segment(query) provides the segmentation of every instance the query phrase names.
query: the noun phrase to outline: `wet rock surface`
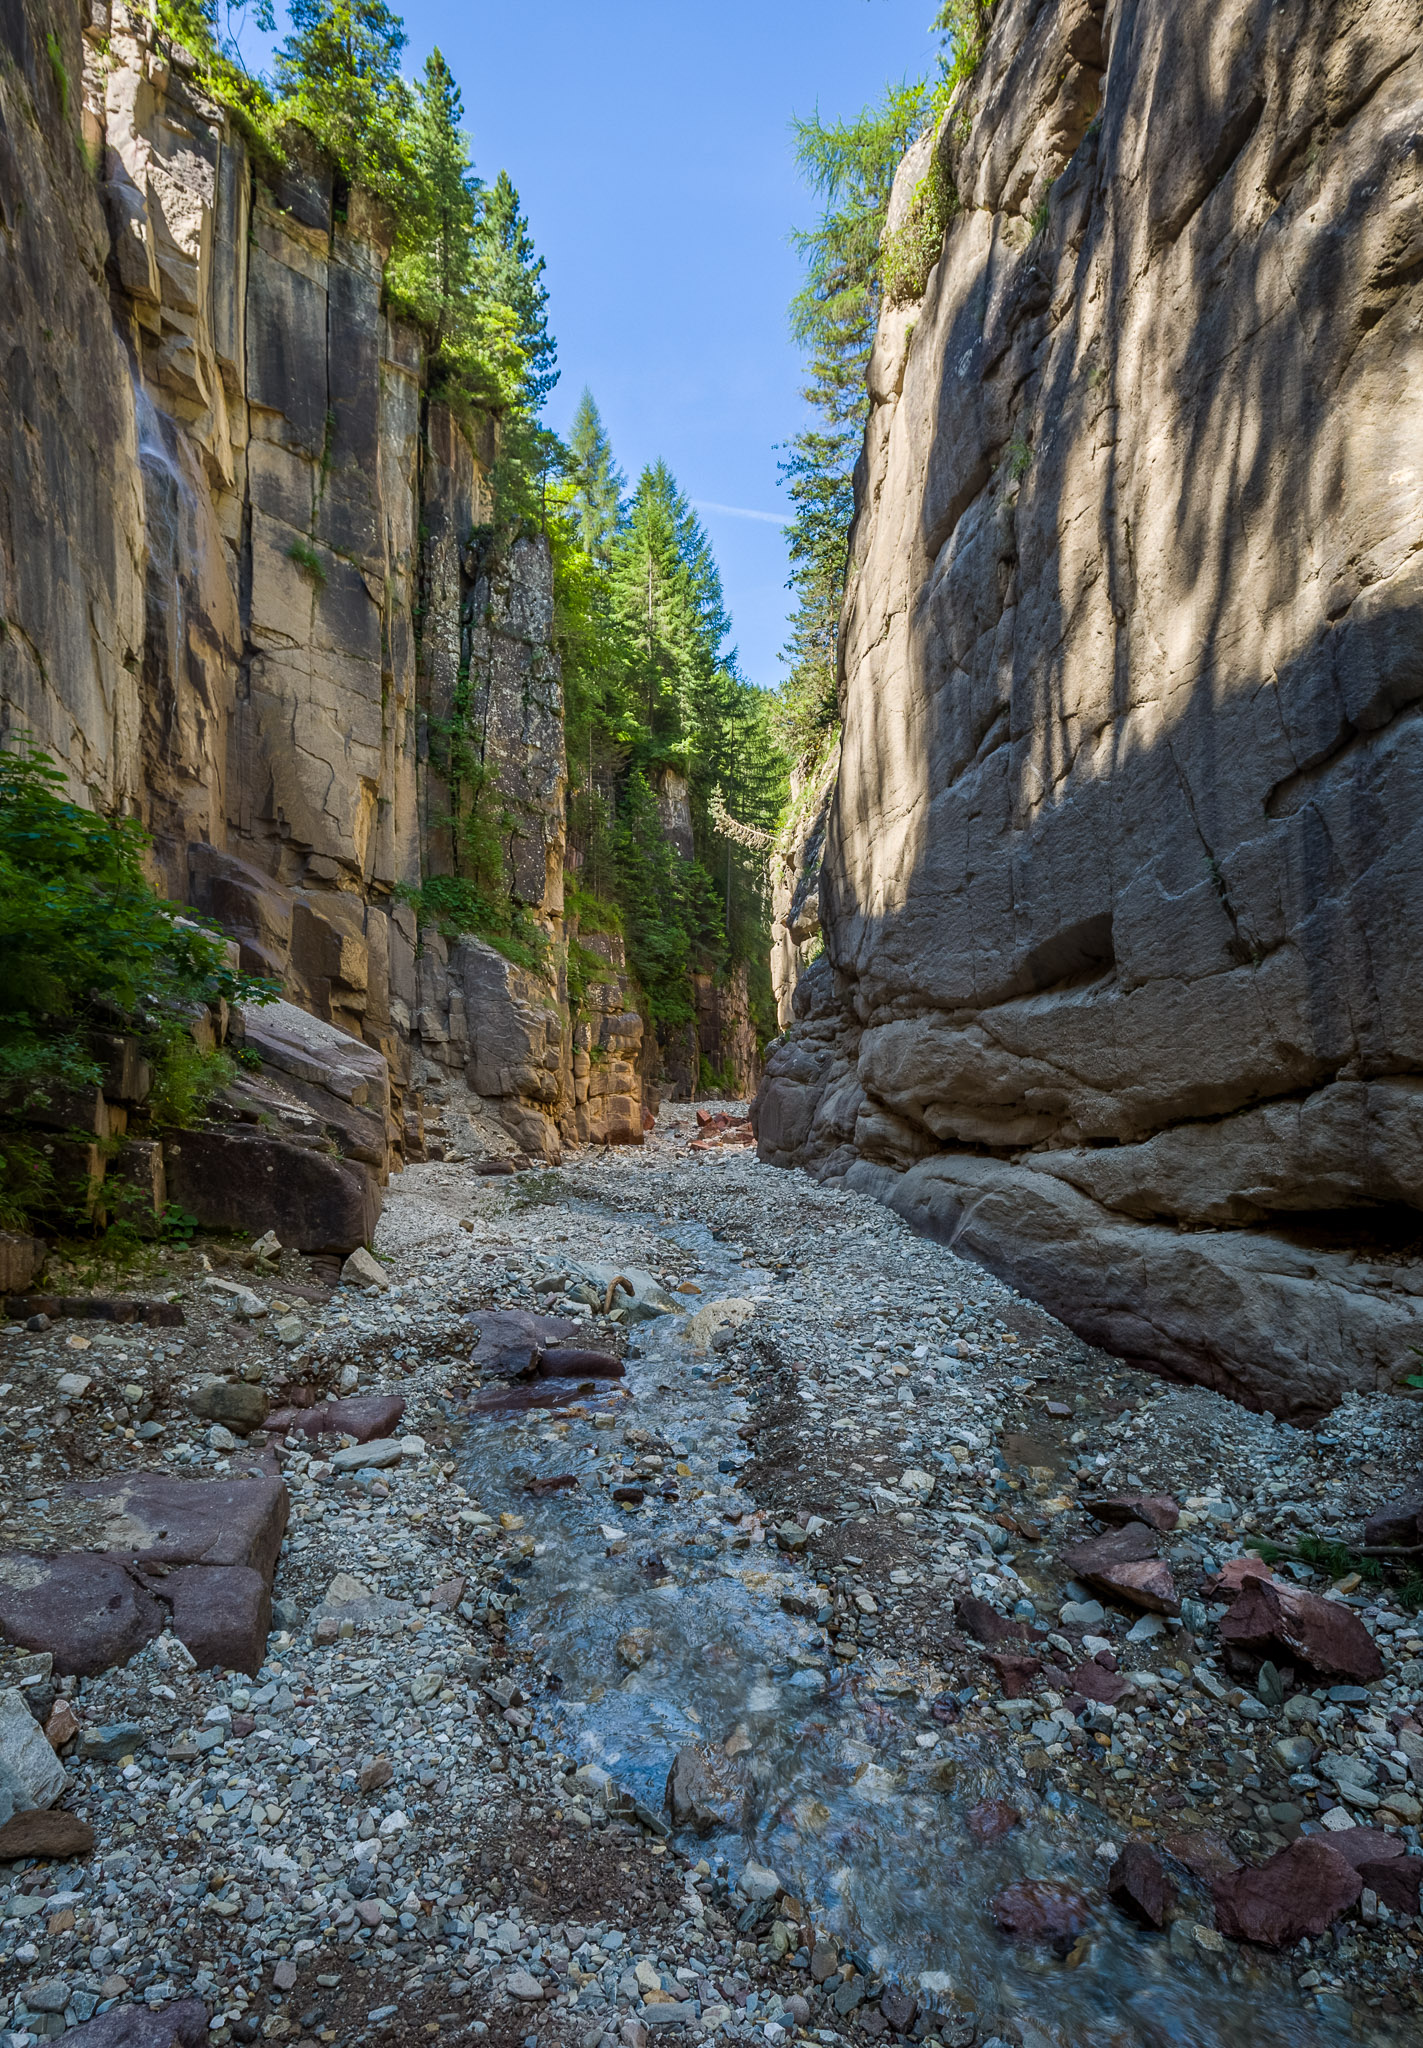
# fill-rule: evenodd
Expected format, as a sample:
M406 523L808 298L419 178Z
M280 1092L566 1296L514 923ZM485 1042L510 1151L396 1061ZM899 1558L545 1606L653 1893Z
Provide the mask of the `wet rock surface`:
M151 1620L113 1670L78 1673L12 1639L0 1662L64 1776L46 1820L93 1832L38 1844L0 1874L0 2028L38 2038L107 2021L143 2028L196 2001L208 2040L397 2044L439 2038L569 2048L667 2038L937 2041L1070 2048L1125 2011L1151 2012L1145 2038L1310 2047L1365 2035L1399 2048L1416 2038L1423 1621L1380 1588L1338 1583L1300 1553L1304 1534L1351 1536L1417 1472L1417 1412L1405 1401L1359 1401L1312 1433L1128 1373L868 1199L768 1171L743 1153L688 1154L693 1117L673 1113L639 1153L494 1179L458 1162L412 1168L392 1188L378 1241L387 1287L364 1292L293 1253L204 1273L201 1250L158 1253L185 1326L121 1325L76 1353L64 1328L4 1334L8 1554L116 1557L72 1549L128 1517L124 1567L152 1567ZM289 1500L258 1668L197 1670L174 1625L182 1573L261 1572L262 1517L228 1512L221 1550L155 1509L193 1483ZM1372 1645L1381 1675L1356 1682L1316 1671L1281 1643L1231 1645L1224 1625L1266 1569ZM1181 1613L1154 1614L1075 1574L1116 1527L1173 1575ZM534 1321L540 1350L615 1358L621 1377L508 1378L471 1317ZM242 1441L191 1412L190 1392L211 1377L262 1388L289 1426ZM405 1404L387 1436L345 1446L391 1460L342 1470L340 1437L304 1433L303 1417L377 1399ZM1285 1850L1307 1856L1313 1891L1279 1880ZM289 1312L304 1324L295 1348L273 1326Z

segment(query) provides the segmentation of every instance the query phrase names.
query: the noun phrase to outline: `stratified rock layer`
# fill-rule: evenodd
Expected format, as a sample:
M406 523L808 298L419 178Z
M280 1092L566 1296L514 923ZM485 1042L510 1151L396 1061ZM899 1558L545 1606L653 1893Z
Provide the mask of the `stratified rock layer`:
M757 1113L763 1155L862 1185L1024 1288L1097 1343L1290 1413L1319 1412L1347 1386L1387 1385L1409 1368L1421 1330L1417 1266L1357 1256L1423 1205L1423 708L1423 471L1423 164L1415 141L1423 78L1418 10L1378 0L1351 10L1291 0L1005 0L967 97L902 168L892 221L935 159L959 200L921 304L887 310L875 348L845 615L842 756L817 892L827 951L795 989L796 1028L771 1058Z

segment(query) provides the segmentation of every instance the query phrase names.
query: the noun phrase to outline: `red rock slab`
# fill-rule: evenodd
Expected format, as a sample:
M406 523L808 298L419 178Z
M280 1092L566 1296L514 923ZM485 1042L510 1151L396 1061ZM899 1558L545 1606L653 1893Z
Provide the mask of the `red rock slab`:
M1222 1837L1211 1831L1177 1832L1162 1839L1162 1846L1172 1858L1196 1878L1206 1883L1212 1883L1231 1874L1240 1868L1239 1860Z
M1168 1564L1163 1559L1148 1559L1140 1562L1113 1566L1090 1575L1089 1582L1095 1589L1127 1604L1155 1613L1174 1615L1180 1611L1180 1599Z
M1129 1680L1120 1673L1107 1669L1094 1659L1081 1664L1070 1673L1065 1682L1066 1687L1086 1700L1113 1705L1117 1704L1129 1689Z
M104 1534L108 1548L145 1564L184 1564L245 1565L271 1578L287 1523L290 1496L279 1476L263 1476L214 1480L188 1480L140 1472L65 1488L72 1498L97 1503L106 1520Z
M122 1297L85 1296L77 1297L60 1297L36 1295L5 1296L3 1306L5 1316L18 1321L42 1313L54 1320L63 1318L111 1321L120 1324L144 1323L151 1327L181 1327L185 1325L185 1314L177 1304Z
M1002 1800L990 1798L981 1802L968 1811L965 1817L965 1824L970 1835L981 1844L1000 1840L1020 1824L1021 1817L1019 1810Z
M78 1816L56 1808L34 1809L16 1814L0 1828L0 1861L34 1858L65 1858L87 1855L95 1845L92 1826Z
M1180 1513L1180 1506L1171 1496L1162 1494L1129 1493L1085 1500L1082 1504L1088 1514L1098 1520L1120 1527L1135 1520L1162 1534L1176 1529Z
M1423 1878L1423 1858L1416 1855L1403 1855L1375 1862L1367 1862L1356 1866L1362 1883L1392 1910L1411 1915L1418 1914L1420 1902L1420 1882Z
M65 2034L66 2048L202 2048L208 2037L208 2011L202 2001L194 1999L168 2005L156 2013L141 2005L123 2003Z
M1360 1870L1363 1865L1404 1857L1407 1846L1397 1837L1377 1828L1359 1826L1330 1832L1326 1844L1355 1868Z
M19 1647L36 1652L51 1651L57 1674L92 1676L126 1661L162 1631L166 1619L161 1607L120 1558L100 1553L68 1553L54 1558L7 1552L0 1556L0 1634Z
M1218 1573L1205 1582L1204 1589L1206 1596L1210 1599L1228 1604L1238 1596L1247 1577L1273 1579L1276 1574L1261 1560L1247 1556L1237 1556L1226 1561Z
M621 1360L610 1354L564 1346L552 1346L542 1350L539 1355L537 1368L539 1376L545 1378L592 1378L613 1379L623 1377L625 1369Z
M254 1676L262 1666L271 1625L270 1581L248 1566L184 1565L153 1582L156 1594L172 1611L171 1629L194 1656L199 1669L234 1669Z
M1000 1682L1005 1699L1017 1699L1031 1697L1043 1668L1040 1659L1003 1652L990 1652L988 1658Z
M1047 1941L1076 1936L1087 1923L1089 1912L1087 1901L1069 1887L1031 1879L1008 1886L990 1901L990 1910L1000 1931L1019 1941Z
M1391 1548L1412 1547L1420 1541L1420 1531L1423 1527L1423 1492L1414 1490L1378 1507L1365 1521L1363 1531L1364 1546L1368 1548Z
M1366 1685L1382 1676L1384 1667L1380 1651L1357 1615L1347 1607L1273 1579L1246 1574L1240 1592L1220 1626L1221 1643L1280 1661L1286 1658L1304 1664L1320 1675Z
M963 1596L955 1600L955 1618L964 1632L976 1641L991 1649L1005 1642L1031 1643L1040 1639L1041 1632L1034 1629L1029 1623L1004 1617L987 1602L974 1596Z
M288 1407L270 1413L265 1425L268 1432L314 1436L342 1434L352 1436L359 1444L392 1436L406 1411L405 1397L394 1395L348 1397L310 1407Z
M1176 1892L1156 1851L1143 1842L1130 1842L1125 1845L1109 1873L1107 1888L1109 1897L1121 1910L1144 1925L1161 1928L1176 1897Z
M540 1355L549 1348L567 1345L579 1335L579 1325L567 1319L534 1315L520 1311L489 1310L474 1313L462 1319L476 1336L472 1364L481 1372L515 1379L533 1375L538 1369Z
M1121 1566L1157 1558L1158 1545L1155 1533L1142 1522L1130 1520L1110 1532L1064 1550L1061 1554L1061 1563L1076 1577L1090 1580L1104 1572Z
M1364 1882L1352 1866L1317 1837L1303 1837L1258 1867L1247 1866L1215 1881L1212 1888L1219 1931L1231 1938L1269 1947L1281 1947L1322 1934L1340 1915L1359 1900Z

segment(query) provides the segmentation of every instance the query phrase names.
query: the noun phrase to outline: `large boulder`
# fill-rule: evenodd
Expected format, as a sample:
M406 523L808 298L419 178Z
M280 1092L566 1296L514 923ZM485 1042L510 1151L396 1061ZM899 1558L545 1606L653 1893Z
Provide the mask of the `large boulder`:
M204 1229L248 1231L257 1236L273 1228L283 1245L306 1252L347 1253L372 1239L381 1209L380 1194L370 1168L359 1161L331 1157L328 1153L276 1138L206 1129L185 1132L165 1144L165 1166L170 1199L189 1212Z
M71 1486L66 1492L100 1548L48 1557L29 1554L0 1554L0 1634L29 1650L51 1652L56 1672L92 1675L126 1661L169 1626L204 1668L235 1668L255 1673L261 1664L270 1625L270 1591L289 1509L287 1489L275 1476L192 1482L158 1474L137 1474Z
M243 1005L239 1014L246 1049L260 1054L266 1074L277 1078L284 1092L308 1107L321 1130L336 1143L343 1155L385 1172L390 1161L391 1093L389 1065L381 1052L287 1001L264 1006Z

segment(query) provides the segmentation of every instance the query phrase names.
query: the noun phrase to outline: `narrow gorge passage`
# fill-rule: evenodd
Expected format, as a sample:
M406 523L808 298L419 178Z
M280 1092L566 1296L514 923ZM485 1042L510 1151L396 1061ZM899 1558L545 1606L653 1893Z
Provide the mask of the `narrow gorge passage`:
M167 1998L202 1997L221 2039L335 2041L642 2042L668 2027L715 2039L1052 2044L1301 2044L1415 2040L1413 1922L1376 1898L1365 1921L1279 1957L1215 1932L1211 1887L1240 1861L1406 1798L1379 1731L1423 1621L1345 1594L1388 1662L1380 1686L1302 1689L1288 1713L1231 1677L1204 1586L1259 1531L1346 1515L1406 1472L1411 1413L1401 1401L1352 1401L1322 1436L1123 1370L870 1199L763 1167L743 1147L696 1154L693 1112L667 1110L643 1151L578 1157L563 1170L481 1177L460 1162L411 1167L392 1191L377 1237L387 1281L310 1308L308 1376L360 1404L403 1398L399 1430L336 1452L298 1427L269 1432L292 1502L266 1656L254 1677L188 1672L170 1634L115 1672L64 1686L86 1732L73 1811L95 1827L102 1860L45 1877L41 1930L80 1914L93 1970ZM1183 1601L1180 1621L1095 1598L1061 1559L1093 1529L1083 1503L1124 1491L1183 1504L1165 1549ZM578 1346L622 1354L622 1377L508 1378L486 1317L549 1313L579 1325ZM67 1981L84 1960L61 1931L39 1956L23 1891L7 1902L0 1968ZM233 1328L211 1274L192 1256L178 1290L199 1344ZM298 1292L289 1254L281 1275L242 1282L276 1312ZM9 1344L7 1370L42 1365L40 1332ZM1354 1741L1360 1759L1338 1802L1326 1770ZM1157 1856L1158 1894L1123 1855L1135 1841ZM264 1469L237 1445L213 1476Z

